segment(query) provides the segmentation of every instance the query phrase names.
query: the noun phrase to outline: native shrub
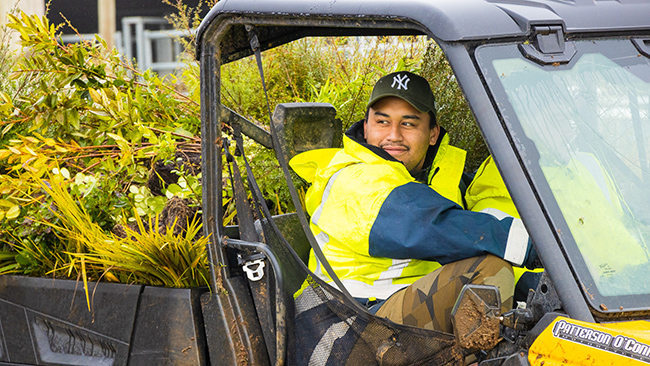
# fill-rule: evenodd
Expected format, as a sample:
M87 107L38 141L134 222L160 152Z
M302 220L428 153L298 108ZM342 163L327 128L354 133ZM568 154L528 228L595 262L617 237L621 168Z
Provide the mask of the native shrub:
M197 63L192 59L193 43L190 29L197 27L199 10L189 9L176 0L177 14L169 19L175 27L187 30L187 36L179 39L187 48L185 67L176 74L162 78L150 71L138 70L98 37L93 41L64 45L57 38L57 27L43 18L23 14L10 16L10 27L20 33L23 51L20 56L11 53L4 42L0 47L0 242L6 247L0 253L0 273L69 276L92 280L100 279L179 286L193 286L205 283L205 261L199 244L203 242L198 221L188 222L185 236L150 229L161 226L156 219L171 198L187 199L199 207L201 200L200 175L190 174L181 163L173 173L179 175L179 182L163 187L163 196L154 196L146 184L152 168L158 161L174 163L178 149L200 152L199 76ZM363 118L370 90L378 77L393 71L407 70L420 73L431 82L437 99L439 121L451 134L452 142L468 151L468 170L473 171L488 154L466 103L442 52L425 37L351 38L303 39L264 53L263 60L270 106L285 102L326 102L334 105L345 128ZM222 103L260 126L268 126L268 110L256 63L251 57L222 66ZM247 140L247 155L274 214L293 211L281 171L271 151ZM170 241L184 244L173 253L182 253L186 261L177 266L159 249L160 263L168 263L163 273L154 273L145 263L139 273L127 258L137 252L146 258ZM225 223L236 223L236 212L228 189L224 187ZM117 223L122 225L127 236L120 238L111 232ZM189 264L189 273L189 279L173 271ZM119 245L135 249L131 254L119 251Z

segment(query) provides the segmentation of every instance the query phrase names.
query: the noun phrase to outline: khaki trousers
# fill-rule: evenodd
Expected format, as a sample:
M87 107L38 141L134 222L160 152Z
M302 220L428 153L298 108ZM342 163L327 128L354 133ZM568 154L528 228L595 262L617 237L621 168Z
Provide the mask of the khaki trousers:
M408 287L393 294L379 309L375 315L386 318L397 323L452 333L451 314L452 309L463 286L468 283L475 284L495 285L499 290L502 302L502 312L512 309L515 282L512 268L509 263L493 255L484 255L446 264L433 272L421 278Z

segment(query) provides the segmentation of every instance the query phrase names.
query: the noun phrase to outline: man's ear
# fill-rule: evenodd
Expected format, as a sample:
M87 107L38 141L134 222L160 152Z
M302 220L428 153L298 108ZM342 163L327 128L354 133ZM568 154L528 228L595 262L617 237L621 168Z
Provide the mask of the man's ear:
M436 124L436 125L434 128L430 129L430 136L429 143L430 145L434 145L437 143L440 132L440 128L439 125Z
M364 121L363 125L364 131L364 139L368 140L367 139L367 130L368 120L367 117Z

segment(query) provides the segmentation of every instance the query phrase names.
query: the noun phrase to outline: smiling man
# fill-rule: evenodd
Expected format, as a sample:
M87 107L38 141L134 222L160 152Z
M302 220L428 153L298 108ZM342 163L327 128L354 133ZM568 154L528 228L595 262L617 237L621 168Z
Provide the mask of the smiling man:
M366 123L364 125L364 136L368 144L380 147L394 158L402 162L408 171L416 171L422 169L427 150L430 145L435 145L440 130L438 125L430 127L430 117L427 113L419 111L401 98L389 96L378 101L370 107Z
M514 285L512 265L521 266L531 263L536 256L520 220L509 216L500 220L491 215L464 210L462 177L466 152L449 145L449 136L436 122L434 97L427 80L408 71L385 75L376 83L367 106L366 118L354 124L344 135L344 148L307 151L291 160L291 165L297 173L312 184L306 195L307 210L311 217L311 228L326 257L348 291L372 312L400 323L448 332L452 331L450 311L463 285L467 283L490 284L499 287L504 310L511 308ZM312 253L309 264L310 269L325 280L329 279Z

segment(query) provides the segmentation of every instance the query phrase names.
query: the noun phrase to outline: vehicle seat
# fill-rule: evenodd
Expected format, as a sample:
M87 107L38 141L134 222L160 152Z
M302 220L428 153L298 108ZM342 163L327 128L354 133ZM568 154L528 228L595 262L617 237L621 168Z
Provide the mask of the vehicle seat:
M276 153L282 153L287 161L299 153L314 149L340 147L342 140L342 121L336 118L336 109L329 103L283 103L276 106L273 116L273 122L277 133L280 146L275 146ZM311 248L296 213L272 216L275 222L281 232L304 263L308 265L309 253ZM261 224L258 219L255 223L256 232L263 237Z

